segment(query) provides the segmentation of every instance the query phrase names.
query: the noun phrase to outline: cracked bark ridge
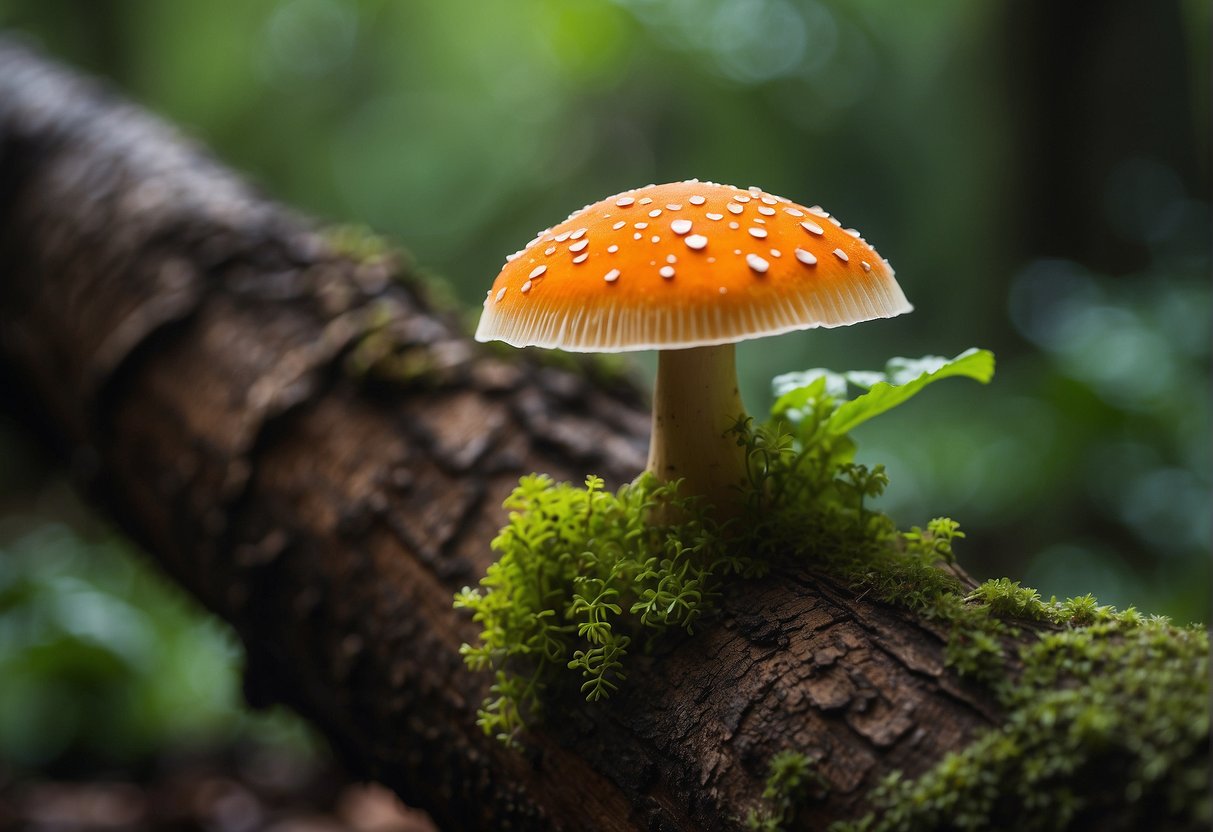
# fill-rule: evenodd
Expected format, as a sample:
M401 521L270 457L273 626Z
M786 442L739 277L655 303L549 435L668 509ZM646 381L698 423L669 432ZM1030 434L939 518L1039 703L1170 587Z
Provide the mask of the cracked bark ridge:
M354 769L387 784L446 828L733 830L760 797L769 757L791 747L814 756L830 789L798 818L809 828L863 810L866 789L892 769L916 775L999 718L988 699L958 683L943 663L943 634L901 612L856 598L819 577L785 574L735 587L719 620L636 661L619 696L595 707L559 692L520 755L483 736L473 721L489 679L465 670L457 649L476 632L451 606L452 593L481 575L492 558L488 543L504 518L499 505L520 474L535 470L578 481L591 471L619 484L644 466L649 419L635 387L478 348L397 264L344 257L307 222L265 200L187 139L97 84L56 67L19 43L0 40L0 357L25 389L37 428L67 455L85 488L171 575L236 628L248 649L246 695L255 706L284 701L315 722ZM362 384L343 368L373 322L387 318L392 339L425 371L394 384Z

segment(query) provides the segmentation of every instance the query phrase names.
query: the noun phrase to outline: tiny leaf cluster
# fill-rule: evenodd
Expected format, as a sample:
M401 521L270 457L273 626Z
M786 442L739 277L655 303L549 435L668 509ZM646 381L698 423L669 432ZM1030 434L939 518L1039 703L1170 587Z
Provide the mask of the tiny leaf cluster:
M544 475L525 476L505 503L511 518L491 544L500 555L477 588L466 588L456 596L455 606L470 610L482 628L479 643L461 648L466 663L474 669L493 669L496 674L490 697L479 711L479 725L507 742L524 726L524 713L539 711L542 692L564 667L579 673L581 692L592 702L612 694L625 679L624 661L637 639L648 640L670 629L692 633L696 622L713 608L723 579L731 575L759 575L765 568L760 562L734 554L702 504L676 496L677 484L661 484L647 475L613 492L604 490L602 478L590 475L582 488L556 483ZM676 523L654 522L658 507L675 509Z
M813 792L820 796L826 792L826 782L816 770L815 761L800 751L787 750L775 754L769 762L768 775L762 796L766 804L762 808L750 809L745 820L745 827L753 832L778 832L793 820L797 806Z

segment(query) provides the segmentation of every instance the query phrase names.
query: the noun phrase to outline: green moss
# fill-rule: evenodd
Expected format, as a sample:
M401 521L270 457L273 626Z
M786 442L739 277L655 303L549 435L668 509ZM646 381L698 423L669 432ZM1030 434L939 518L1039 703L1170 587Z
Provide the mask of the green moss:
M726 576L757 576L773 568L808 568L842 582L858 595L908 609L947 631L946 661L961 675L992 690L1005 708L1006 721L915 780L891 775L870 794L871 816L835 825L835 831L1011 828L1022 829L1080 828L1112 796L1123 829L1160 820L1171 827L1207 825L1212 811L1209 794L1208 633L1104 606L1088 595L1059 602L1004 578L969 587L952 569L954 543L965 536L954 521L943 517L903 532L869 504L888 484L882 468L854 464L854 443L836 428L839 405L820 378L780 399L787 405L769 425L740 421L731 431L746 451L749 475L740 519L721 527L705 505L675 498L676 489L644 476L612 494L593 476L580 488L538 476L525 477L506 503L511 520L492 544L500 556L477 589L465 588L455 600L483 627L479 641L462 649L469 667L494 671L495 683L479 714L483 729L511 743L542 709L544 690L572 675L589 701L607 696L625 682L627 655L672 631L692 632L697 622L713 614ZM773 757L763 806L745 820L753 829L776 830L790 823L800 802L820 785L811 760L794 750ZM1109 777L1124 789L1122 798L1108 792Z
M443 314L456 321L469 333L474 329L479 310L469 310L459 297L453 285L442 275L419 266L409 251L365 226L354 224L340 224L321 228L320 235L326 245L334 254L354 261L360 271L367 270L379 276L370 285L391 280L403 285L429 309Z
M344 224L326 227L320 230L321 238L334 254L354 261L360 269L372 269L403 285L428 308L444 314L469 336L475 331L480 308L469 309L458 297L452 285L441 275L416 266L408 252L363 225ZM354 379L388 385L413 387L442 383L444 373L435 363L429 344L417 343L411 335L400 330L400 308L393 302L383 299L374 302L353 348L347 353L344 371ZM544 349L527 349L528 359L536 364L552 367L581 376L598 385L609 386L632 378L631 364L624 355L576 353ZM482 347L507 359L517 359L518 349L501 342L492 342Z
M334 253L351 259L360 263L382 263L397 260L401 251L384 238L365 226L356 224L339 224L321 228L320 235L324 242Z
M1209 634L1197 628L1176 628L1163 619L1145 619L1133 610L1117 613L1084 597L1061 604L1040 604L1043 614L1070 621L1062 630L1046 633L1018 652L1024 669L1014 683L1000 686L1000 697L1007 710L1005 722L913 781L892 774L869 796L877 811L858 821L834 824L831 832L1013 828L1019 830L1087 829L1207 828L1213 816L1209 787ZM1072 624L1082 610L1094 616L1092 623ZM1103 814L1111 804L1113 820Z
M378 301L371 305L359 337L346 355L344 361L345 372L352 377L364 381L390 381L405 384L414 384L427 379L432 369L427 350L422 347L407 343L392 328L398 316L395 306L387 301Z
M817 771L815 761L799 751L782 751L773 756L769 762L768 775L762 796L765 802L763 807L749 810L745 822L746 828L755 832L777 832L793 819L797 806L811 796L819 798L827 794L827 784Z
M491 695L480 711L479 722L485 730L509 741L522 729L525 714L539 711L543 689L559 679L563 669L576 671L585 697L592 702L609 695L625 680L624 660L633 647L672 629L692 632L697 621L714 607L723 577L736 574L755 575L763 568L755 559L730 554L720 529L696 501L674 499L675 486L661 485L647 475L613 493L603 490L601 478L588 477L583 489L557 483L544 476L527 476L506 502L511 520L491 544L500 554L477 589L465 588L456 598L456 607L469 609L482 628L479 643L461 649L470 668L493 668L497 677ZM657 505L673 505L684 519L674 525L650 521Z

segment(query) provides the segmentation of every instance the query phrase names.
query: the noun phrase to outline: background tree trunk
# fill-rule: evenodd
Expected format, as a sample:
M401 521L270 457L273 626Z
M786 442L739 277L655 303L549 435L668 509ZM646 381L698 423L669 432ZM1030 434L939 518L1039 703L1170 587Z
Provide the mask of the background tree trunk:
M759 799L769 757L791 747L815 756L830 790L799 815L810 827L864 811L867 789L894 769L915 776L1001 717L990 695L962 683L944 666L944 631L806 573L744 583L725 599L723 614L695 635L635 663L620 694L603 704L557 699L520 754L481 734L474 717L490 679L466 670L457 649L476 629L452 608L452 593L477 579L492 559L488 543L505 517L499 506L521 473L535 470L578 481L591 471L619 484L643 468L649 418L635 387L592 368L558 369L517 353L508 358L470 343L457 315L435 309L422 287L388 258L347 256L306 222L271 204L158 121L11 42L0 45L0 358L11 377L9 399L70 464L82 485L176 579L238 630L248 650L246 693L253 705L286 702L316 724L355 770L390 786L446 828L731 829Z

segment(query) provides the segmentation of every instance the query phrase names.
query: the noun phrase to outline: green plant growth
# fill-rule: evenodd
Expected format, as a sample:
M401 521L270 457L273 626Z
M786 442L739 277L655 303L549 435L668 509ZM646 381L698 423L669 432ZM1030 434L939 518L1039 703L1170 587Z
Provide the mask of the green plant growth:
M691 631L695 622L712 613L724 575L758 575L774 566L799 564L839 579L857 593L908 609L948 631L946 660L958 673L993 689L1006 711L1005 721L915 780L892 774L871 793L872 815L833 826L834 832L997 828L1011 820L1020 829L1068 829L1099 810L1109 764L1123 775L1126 828L1153 820L1179 828L1204 828L1213 818L1209 783L1208 633L1101 605L1090 594L1059 602L1008 579L989 580L972 589L947 567L954 562L953 542L964 537L957 523L944 517L903 532L869 504L889 482L881 467L856 465L849 429L904 401L931 381L958 374L986 381L994 369L990 354L972 350L953 359L893 360L882 374L815 372L779 377L772 420L766 425L738 424L732 430L747 452L750 478L737 527L722 530L694 500L676 503L686 519L676 525L646 525L652 506L672 499L673 489L645 477L611 494L592 476L583 489L528 476L510 498L511 520L493 544L501 555L478 589L465 589L456 599L484 627L479 644L463 648L469 665L496 671L496 683L479 716L485 730L511 741L565 667L579 671L587 699L600 699L624 681L625 656L637 638L647 643L668 629ZM792 749L772 757L763 805L744 819L752 830L777 830L789 825L801 803L827 794L813 761ZM1026 628L1039 635L1024 646Z
M695 501L675 499L676 486L659 484L649 475L612 493L603 490L601 478L588 476L584 489L555 483L544 475L525 476L505 504L511 520L492 543L502 556L490 567L479 589L465 588L456 598L456 607L471 609L482 630L479 644L463 646L464 658L472 669L494 668L497 679L480 713L480 725L505 740L523 727L523 710L538 711L541 693L562 667L580 672L582 691L591 702L609 695L626 678L622 664L635 638L651 638L671 628L691 632L697 620L712 609L723 577L733 574L758 575L764 566L754 559L730 554L719 529ZM673 504L685 518L677 524L650 523L646 519L659 504Z
M1117 829L1207 828L1213 819L1213 799L1209 791L1209 633L1199 628L1177 628L1161 617L1143 617L1131 608L1119 613L1086 596L1063 603L1042 601L1011 583L990 581L978 605L994 614L1023 615L1060 626L1019 651L1022 674L997 686L1007 715L1003 725L982 735L963 750L950 754L914 781L894 772L869 795L876 811L858 820L831 825L831 832L913 832L917 830L1011 828L1029 830L1089 828L1106 801L1107 772L1112 771L1123 799L1116 804Z
M971 350L953 359L893 360L883 373L833 374L823 370L777 380L780 396L768 425L741 421L731 430L747 453L749 479L741 518L723 529L696 499L676 499L676 487L644 476L612 493L593 475L581 489L540 475L524 477L505 504L511 520L492 543L499 556L477 588L466 588L456 596L456 606L470 610L482 629L478 643L462 647L468 666L496 673L491 695L480 710L479 722L486 731L508 741L523 728L526 714L541 710L543 689L562 678L561 669L578 672L582 691L591 702L609 695L626 679L625 660L629 652L671 629L691 633L697 620L714 611L722 580L729 575L758 576L782 562L829 564L849 557L856 567L910 549L912 563L942 583L956 580L934 568L933 562L959 533L951 521L939 520L901 537L887 517L869 507L888 482L882 468L855 464L850 428L903 402L935 380L958 374L986 382L993 372L993 358L987 351ZM660 503L676 510L654 513ZM863 391L853 399L845 398L851 389Z
M767 805L759 809L750 809L745 820L746 828L755 832L777 832L794 818L796 808L811 790L822 796L826 790L826 781L815 771L815 762L801 751L782 751L773 756L769 762L768 775L762 796Z

